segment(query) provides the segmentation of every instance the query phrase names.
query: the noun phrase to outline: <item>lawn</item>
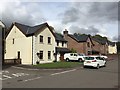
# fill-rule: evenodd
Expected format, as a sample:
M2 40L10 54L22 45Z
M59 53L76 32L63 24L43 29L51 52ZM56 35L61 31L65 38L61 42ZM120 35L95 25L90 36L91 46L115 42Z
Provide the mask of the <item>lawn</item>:
M66 68L69 68L76 67L82 64L81 62L53 62L53 63L39 64L34 66L41 68L50 69Z

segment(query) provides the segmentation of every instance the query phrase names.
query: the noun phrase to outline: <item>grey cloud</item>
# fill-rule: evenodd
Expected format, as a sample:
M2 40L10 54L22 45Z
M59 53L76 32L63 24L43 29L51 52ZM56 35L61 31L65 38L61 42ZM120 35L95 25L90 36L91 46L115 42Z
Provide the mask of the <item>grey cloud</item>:
M93 3L91 6L91 9L89 11L89 16L93 17L92 16L94 17L92 18L96 17L96 20L98 18L99 20L99 18L104 21L107 22L112 21L110 22L115 21L119 20L118 19L118 3L116 2L103 2L99 3L101 2L95 2L97 3Z
M111 39L114 41L119 41L120 43L120 34L119 36L115 36Z
M21 3L18 5L17 6L15 2L12 2L8 4L8 5L2 13L2 20L6 25L8 28L10 26L12 22L17 22L22 23L28 25L35 25L36 23L40 23L46 20L44 19L46 18L44 18L40 9L36 9L40 6L38 4L32 3L28 3L30 4L23 2L25 3ZM34 4L35 7L33 7Z
M67 24L65 23L72 22L76 22L79 18L79 13L76 8L72 7L74 8L71 8L64 13L64 15L62 23Z
M113 22L118 20L118 3L116 2L88 2L90 3L76 2L78 3L74 3L72 7L71 5L71 9L66 10L63 15L63 18L62 23L64 24L76 22L76 23L85 24L94 23L92 24L98 23L100 24L108 22ZM68 12L70 11L71 13Z
M94 26L90 26L87 28L82 28L78 26L72 26L68 29L73 33L78 33L85 34L83 33L88 34L95 35L95 34L99 33L99 29L95 28Z

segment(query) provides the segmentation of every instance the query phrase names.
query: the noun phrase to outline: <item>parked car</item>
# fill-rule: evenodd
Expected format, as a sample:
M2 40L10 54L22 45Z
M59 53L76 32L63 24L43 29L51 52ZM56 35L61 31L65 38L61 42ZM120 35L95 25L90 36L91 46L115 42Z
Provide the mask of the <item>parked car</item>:
M84 60L84 56L77 53L68 53L64 54L64 60L69 61L73 60L76 61L83 62Z
M100 55L100 57L102 57L106 59L108 59L108 57L104 55Z
M83 64L83 67L89 66L96 67L98 69L100 68L98 67L105 66L106 66L106 61L103 57L97 56L88 56L84 58L86 59L85 60Z

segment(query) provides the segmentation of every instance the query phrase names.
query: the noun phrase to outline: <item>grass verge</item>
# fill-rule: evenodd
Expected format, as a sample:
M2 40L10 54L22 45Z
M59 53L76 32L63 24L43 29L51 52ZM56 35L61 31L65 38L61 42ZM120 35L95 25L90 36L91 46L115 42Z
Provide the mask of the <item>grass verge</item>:
M76 67L82 64L81 62L55 62L53 63L48 63L35 65L36 67L48 69L52 69L65 68L69 68Z

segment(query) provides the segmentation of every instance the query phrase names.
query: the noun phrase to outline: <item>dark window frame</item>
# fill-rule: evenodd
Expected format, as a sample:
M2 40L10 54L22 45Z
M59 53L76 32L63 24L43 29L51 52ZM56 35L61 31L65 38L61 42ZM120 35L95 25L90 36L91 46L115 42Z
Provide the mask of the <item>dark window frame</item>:
M51 57L51 51L48 51L48 58L50 61Z
M62 47L64 47L64 42L62 42Z
M59 46L59 41L57 41L57 46Z
M12 43L15 44L15 40L14 37Z
M41 34L39 37L39 42L42 43L43 43L43 36Z
M90 42L87 42L87 46L90 47Z
M48 37L48 44L51 44L51 37Z
M40 51L40 55L39 58L42 59L43 59L43 51Z

